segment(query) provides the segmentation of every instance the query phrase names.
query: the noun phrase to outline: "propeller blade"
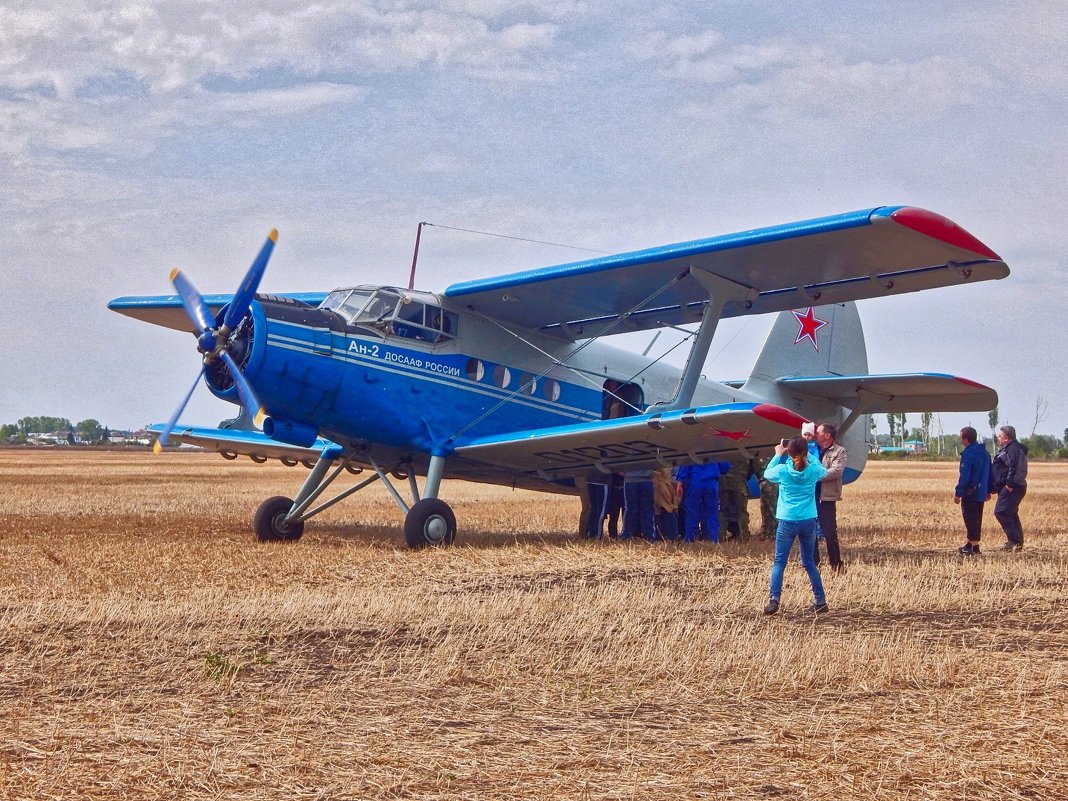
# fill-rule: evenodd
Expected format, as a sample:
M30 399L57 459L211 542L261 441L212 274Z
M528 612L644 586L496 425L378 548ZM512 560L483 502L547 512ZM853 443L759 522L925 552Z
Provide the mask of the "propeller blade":
M188 316L196 327L198 335L214 326L215 320L209 308L196 288L180 269L173 269L170 275L170 279L178 293Z
M253 420L258 420L262 414L263 410L252 388L234 360L227 351L223 351L220 355L225 362L236 384L243 406Z
M277 229L272 229L260 252L249 269L226 311L223 324L232 331L248 312L249 306L263 276L268 261L278 237Z
M204 374L205 367L202 365L197 375L196 379L190 388L181 404L177 408L161 433L153 446L153 451L158 454L168 443L169 436L176 425L178 420L188 403L194 391Z

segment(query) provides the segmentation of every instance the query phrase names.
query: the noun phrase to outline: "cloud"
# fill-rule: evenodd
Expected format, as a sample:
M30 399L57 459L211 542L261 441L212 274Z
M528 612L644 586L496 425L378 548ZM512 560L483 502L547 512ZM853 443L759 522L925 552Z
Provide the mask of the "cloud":
M664 77L706 88L682 107L683 115L707 119L742 116L789 125L799 118L832 118L838 121L859 117L892 122L895 117L913 119L918 113L941 117L947 110L980 102L996 83L976 61L962 57L930 56L914 61L854 58L785 37L731 44L715 29L695 34L671 37L659 31L631 45L630 50L638 59L661 61L660 74Z
M302 114L330 105L348 105L366 96L366 88L328 83L310 83L275 89L266 89L247 92L213 93L206 98L208 103L207 112L221 115L242 114L271 115Z
M33 162L54 153L89 151L125 156L149 154L159 141L183 129L226 123L226 115L237 116L233 123L244 128L258 121L334 105L352 105L366 96L368 80L387 73L408 72L424 67L460 70L476 80L514 84L556 80L558 71L539 57L552 48L558 27L545 19L563 14L575 4L558 3L536 12L531 4L496 2L479 13L479 3L454 3L445 10L422 8L417 3L340 3L312 5L284 0L264 3L251 15L246 7L181 0L59 4L23 11L0 6L0 158ZM496 16L531 16L498 25Z
M154 93L188 91L216 75L243 78L262 70L279 68L307 76L327 72L364 75L428 64L447 65L521 64L525 55L551 45L557 26L550 22L518 21L498 28L472 11L419 10L406 4L363 2L312 5L291 1L267 3L251 14L244 5L210 4L189 0L158 2L57 5L53 10L19 11L0 9L0 86L24 90L48 86L60 99L69 100L91 81L119 74L131 75ZM498 3L498 14L507 4Z

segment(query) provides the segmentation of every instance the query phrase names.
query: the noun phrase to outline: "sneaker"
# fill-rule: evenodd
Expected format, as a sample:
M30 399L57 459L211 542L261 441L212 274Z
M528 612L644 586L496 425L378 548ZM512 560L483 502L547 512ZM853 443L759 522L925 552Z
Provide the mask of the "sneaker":
M829 607L827 603L818 604L814 603L806 609L807 613L819 615L829 611Z
M764 609L764 615L773 615L777 613L779 609L779 600L775 598L771 598L768 603Z
M958 554L966 556L980 555L980 547L970 542L958 549Z
M1005 543L1000 550L1007 552L1012 552L1021 551L1023 547L1022 543L1016 543L1011 541Z

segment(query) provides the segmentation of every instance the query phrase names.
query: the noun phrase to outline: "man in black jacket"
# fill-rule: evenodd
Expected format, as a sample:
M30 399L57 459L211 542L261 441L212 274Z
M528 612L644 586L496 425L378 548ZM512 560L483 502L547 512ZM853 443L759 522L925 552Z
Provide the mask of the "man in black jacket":
M1015 427L1007 425L1001 427L998 432L999 449L993 459L991 467L991 493L997 493L994 515L1002 527L1008 540L1001 550L1008 551L1020 551L1023 547L1023 531L1018 509L1026 493L1027 484L1026 480L1028 468L1027 447L1017 441Z

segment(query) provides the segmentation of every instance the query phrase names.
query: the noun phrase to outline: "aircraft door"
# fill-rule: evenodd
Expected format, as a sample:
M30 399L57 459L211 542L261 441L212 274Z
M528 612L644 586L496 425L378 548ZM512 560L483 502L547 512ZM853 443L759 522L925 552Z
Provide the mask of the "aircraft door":
M604 381L602 397L602 419L613 419L640 414L645 409L643 389L636 383L624 383L611 379Z
M317 355L330 356L332 351L332 333L329 327L320 328L316 327L313 331L313 352Z

